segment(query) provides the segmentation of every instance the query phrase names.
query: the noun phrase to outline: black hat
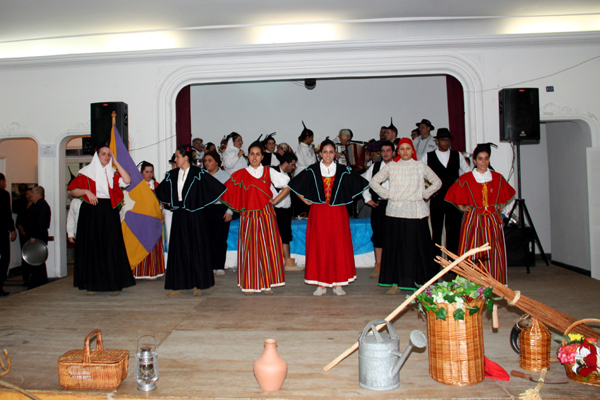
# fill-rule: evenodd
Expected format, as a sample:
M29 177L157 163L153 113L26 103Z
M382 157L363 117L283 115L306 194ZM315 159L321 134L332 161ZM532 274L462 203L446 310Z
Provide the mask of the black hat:
M176 164L175 158L176 154L174 152L170 160L169 161L170 164Z
M433 137L436 139L448 138L451 140L453 140L453 138L450 133L450 131L446 128L439 128L436 136Z
M493 143L489 142L487 143L483 143L477 144L477 145L473 152L473 159L475 159L480 152L487 152L490 157L491 155L491 147L498 148L498 146Z
M251 143L249 147L248 148L248 152L250 152L250 149L254 147L257 147L261 149L261 151L263 151L263 147L262 134L261 134L258 139Z
M417 123L416 124L417 128L418 126L419 128L420 124L424 124L430 127L431 130L435 130L435 128L428 119L422 119L422 121Z
M390 121L390 126L386 128L392 130L397 134L398 132L397 128L396 128L393 123L393 119L391 116Z
M273 136L277 135L276 134L276 132L274 132L270 134L265 137L263 141L263 144L266 145L269 140L272 139L274 140Z

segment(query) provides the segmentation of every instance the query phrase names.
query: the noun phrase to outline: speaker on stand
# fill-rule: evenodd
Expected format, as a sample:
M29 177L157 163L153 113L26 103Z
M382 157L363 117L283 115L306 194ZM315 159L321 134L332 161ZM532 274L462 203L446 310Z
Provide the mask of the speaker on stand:
M538 88L512 88L500 90L499 95L500 141L513 143L516 148L517 177L518 181L517 197L506 221L504 229L506 241L507 258L510 265L526 265L528 274L530 270L530 264L534 266L534 255L533 242L537 246L542 258L548 266L549 264L529 213L524 200L521 195L521 181L520 146L521 142L540 142L539 93ZM516 224L509 225L517 207L518 207L518 220ZM524 225L526 218L529 226Z
M112 126L112 119L111 115L113 111L116 112L116 120L115 125L127 149L129 144L128 137L128 105L123 102L105 102L101 103L92 103L90 108L91 110L91 153L87 153L92 155L96 147L100 144L109 144Z

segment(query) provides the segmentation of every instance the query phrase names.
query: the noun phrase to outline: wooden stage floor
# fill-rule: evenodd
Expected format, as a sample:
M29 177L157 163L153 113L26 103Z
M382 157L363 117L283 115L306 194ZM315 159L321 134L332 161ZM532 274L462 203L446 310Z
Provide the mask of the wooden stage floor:
M216 277L216 285L196 298L188 291L175 298L165 296L163 277L156 281L138 281L137 286L124 290L119 297L102 294L90 296L72 287L72 277L65 278L36 289L0 299L0 349L7 348L12 358L12 371L1 379L32 391L44 399L68 399L78 397L116 399L151 398L236 399L450 399L514 399L536 384L516 377L507 382L488 379L470 387L453 387L436 382L429 376L427 351L413 352L401 372L401 386L396 390L377 392L361 388L358 383L358 352L352 355L327 373L322 368L355 342L358 334L370 320L385 317L404 300L405 294L390 296L368 276L372 269L359 269L357 281L348 287L346 296L338 297L329 292L323 297L311 296L315 287L303 284L303 272L287 272L287 286L275 289L275 296L258 295L244 296L237 287L234 271ZM556 308L576 318L600 317L600 281L557 267L537 265L528 276L523 268L509 268L510 286L526 295ZM102 330L105 348L130 350L129 376L117 390L67 390L58 385L57 358L68 350L82 348L84 337L96 327ZM157 390L146 394L136 390L133 375L136 334L141 329L155 329L159 343L159 363L160 377ZM519 368L519 358L509 346L509 332L522 313L501 301L499 330L493 333L489 315L483 314L486 321L484 332L486 356L508 371ZM279 352L289 365L288 376L281 390L269 393L260 390L252 373L253 361L262 355L263 339L277 338ZM541 391L542 398L599 398L600 388L571 382L561 385L546 384ZM400 339L401 352L406 347L410 331L416 328L426 333L426 322L412 305L395 323ZM552 364L547 380L567 381L564 369L560 364ZM24 398L6 390L0 390L0 400ZM553 342L553 356L559 344Z

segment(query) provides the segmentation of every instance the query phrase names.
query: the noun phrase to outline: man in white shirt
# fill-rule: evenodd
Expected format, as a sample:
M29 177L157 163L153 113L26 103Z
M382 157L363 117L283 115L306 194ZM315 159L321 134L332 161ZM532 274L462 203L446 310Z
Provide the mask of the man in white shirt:
M371 223L373 234L371 239L374 245L375 261L375 267L373 272L369 277L374 278L379 277L383 247L383 241L385 217L385 211L387 204L387 199L382 199L373 191L370 189L363 192L362 196L366 204L372 207L371 214ZM389 141L381 141L381 156L382 160L374 163L362 176L366 179L370 181L377 172L387 164L393 161L396 154L393 143ZM389 182L385 181L382 186L389 190Z
M417 160L421 160L426 153L437 150L437 145L431 133L435 128L428 119L422 119L421 123L416 123L416 125L419 129L420 133L420 137L418 137L413 141L415 149L417 153Z
M443 228L445 224L446 240L445 247L454 254L458 254L458 249L460 233L460 227L462 219L462 212L452 205L444 200L446 193L450 187L461 175L470 171L470 168L461 153L450 149L452 138L450 131L446 128L440 128L435 138L437 143L438 149L425 154L421 161L430 167L442 181L442 186L430 199L430 219L432 230L432 239L434 243L441 244Z
M194 138L192 142L193 149L196 154L196 161L195 165L198 166L202 167L201 162L204 156L205 152L205 147L203 143L203 139L199 138Z
M347 153L347 147L353 136L353 132L349 129L340 129L338 136L334 141L336 145L336 152L335 156L339 164L347 166L348 164L346 157Z

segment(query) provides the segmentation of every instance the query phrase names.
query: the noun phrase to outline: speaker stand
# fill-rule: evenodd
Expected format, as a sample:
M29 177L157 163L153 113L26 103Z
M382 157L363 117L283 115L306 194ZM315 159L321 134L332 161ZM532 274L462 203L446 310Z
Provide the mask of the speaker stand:
M542 246L524 200L521 196L521 177L520 154L520 141L514 141L517 151L517 164L518 188L517 197L505 223L505 228L518 206L518 228L524 232L525 232L525 216L533 234L533 238L542 258L548 267L549 263ZM525 262L528 275L530 272L528 257L525 257L526 261Z

